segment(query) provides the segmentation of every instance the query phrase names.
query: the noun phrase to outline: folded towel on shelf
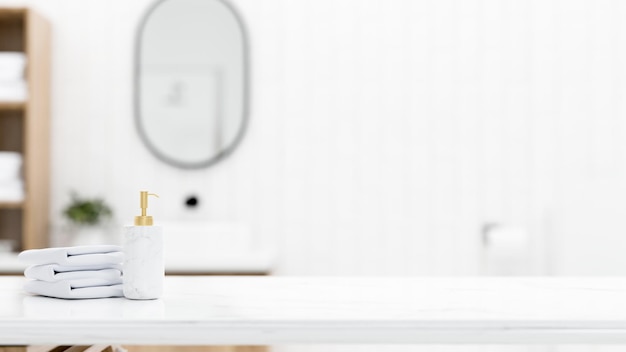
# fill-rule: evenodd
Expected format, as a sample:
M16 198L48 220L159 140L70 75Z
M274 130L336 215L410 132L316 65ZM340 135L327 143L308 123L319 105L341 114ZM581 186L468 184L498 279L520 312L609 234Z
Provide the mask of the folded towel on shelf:
M27 263L34 264L57 264L67 266L88 266L112 264L110 265L120 264L123 260L123 256L122 247L115 245L93 245L91 246L59 247L55 248L36 249L23 251L18 256L19 259Z
M72 287L72 281L47 282L38 280L30 280L25 282L23 289L27 292L34 294L50 297L69 299L89 299L96 298L119 297L123 297L123 289L121 284L87 287Z
M0 101L7 101L22 102L26 100L28 96L27 84L25 81L5 82L0 82Z
M24 188L22 180L14 180L10 181L0 182L0 201L9 202L18 202L23 201L24 197Z
M22 156L19 152L0 151L0 184L8 182L12 182L17 180L21 180L21 171L23 160Z
M31 266L25 269L24 274L26 278L52 282L67 280L89 279L89 278L109 280L111 282L121 280L122 273L121 269L121 265L89 266L63 266L55 264L48 264L46 265L37 265Z
M10 82L19 80L23 80L25 75L26 59L26 55L22 52L0 52L0 82Z

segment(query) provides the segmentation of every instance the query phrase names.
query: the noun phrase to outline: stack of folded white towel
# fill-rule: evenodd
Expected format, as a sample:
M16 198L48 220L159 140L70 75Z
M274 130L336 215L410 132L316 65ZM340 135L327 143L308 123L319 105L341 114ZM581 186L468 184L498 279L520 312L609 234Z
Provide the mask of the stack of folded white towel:
M24 188L21 173L23 159L21 153L14 152L0 151L0 202L21 202L24 198Z
M25 78L26 57L24 53L20 52L0 52L0 101L25 101L27 97L27 85Z
M29 280L24 285L24 290L30 293L56 298L75 299L118 297L123 297L121 264L123 260L123 254L121 246L109 245L96 245L94 246L83 246L27 250L20 253L17 258L32 265L25 270L24 274Z

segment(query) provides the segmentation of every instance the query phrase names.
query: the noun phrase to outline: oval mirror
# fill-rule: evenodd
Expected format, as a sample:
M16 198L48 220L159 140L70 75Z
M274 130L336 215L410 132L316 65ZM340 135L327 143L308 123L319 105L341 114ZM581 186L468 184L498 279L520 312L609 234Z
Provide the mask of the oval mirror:
M156 3L146 14L139 27L136 46L135 106L136 120L139 133L147 146L157 157L170 164L185 168L198 168L210 165L227 155L235 148L243 133L247 117L247 49L243 25L233 8L222 0L163 0Z

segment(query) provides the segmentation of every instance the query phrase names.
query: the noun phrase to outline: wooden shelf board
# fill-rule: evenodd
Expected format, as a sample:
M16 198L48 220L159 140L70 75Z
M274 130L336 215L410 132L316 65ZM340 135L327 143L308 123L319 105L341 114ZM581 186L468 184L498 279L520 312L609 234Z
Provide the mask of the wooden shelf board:
M27 8L15 7L8 7L4 8L0 8L0 19L4 20L7 19L21 19L25 16L27 12Z
M24 203L22 202L8 202L0 201L0 209L19 209L23 207Z
M25 108L27 103L23 102L4 102L0 101L0 110L21 110Z

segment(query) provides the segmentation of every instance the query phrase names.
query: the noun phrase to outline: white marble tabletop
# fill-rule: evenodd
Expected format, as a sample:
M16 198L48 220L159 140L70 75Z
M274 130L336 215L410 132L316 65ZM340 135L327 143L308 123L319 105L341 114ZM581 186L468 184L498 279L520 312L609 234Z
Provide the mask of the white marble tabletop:
M281 277L167 277L164 298L151 301L134 301L121 298L71 301L26 295L21 289L23 277L0 277L0 345L42 344L158 344L167 345L322 343L626 343L626 278L347 278Z

